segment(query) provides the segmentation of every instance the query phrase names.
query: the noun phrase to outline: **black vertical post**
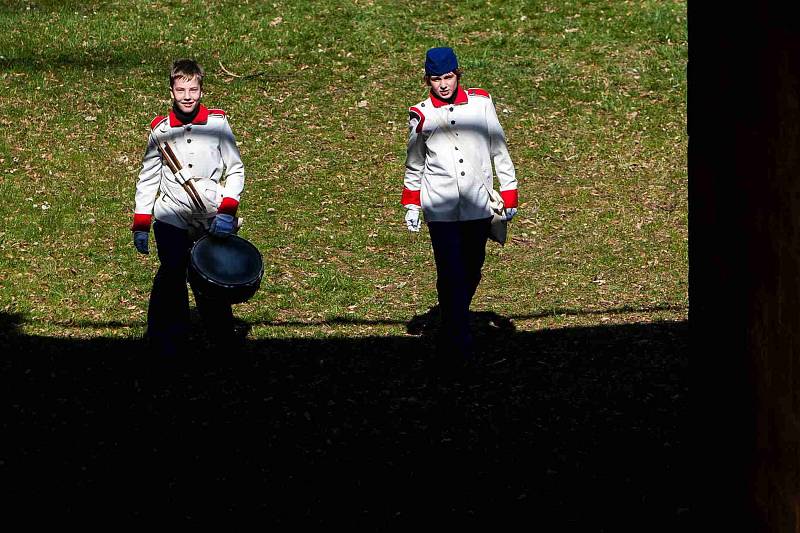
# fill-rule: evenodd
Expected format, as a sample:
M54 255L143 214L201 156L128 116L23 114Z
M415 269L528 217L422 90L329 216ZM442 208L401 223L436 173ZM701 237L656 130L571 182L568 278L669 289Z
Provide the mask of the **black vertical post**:
M739 8L695 1L689 4L689 65L688 69L690 325L692 335L694 379L691 392L697 400L697 509L713 530L800 532L797 513L800 505L800 248L800 24L794 11L782 4L758 1Z

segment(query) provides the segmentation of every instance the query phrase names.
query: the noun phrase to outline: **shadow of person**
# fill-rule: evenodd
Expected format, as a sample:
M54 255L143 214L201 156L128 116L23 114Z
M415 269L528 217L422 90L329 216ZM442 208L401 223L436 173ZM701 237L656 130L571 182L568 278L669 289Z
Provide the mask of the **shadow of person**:
M470 312L470 327L477 340L484 339L490 341L494 340L498 336L502 337L516 333L516 327L511 319L498 314L492 311L480 311L478 312Z
M6 340L15 339L20 336L20 332L19 327L23 320L22 315L15 313L10 313L0 312L0 340Z
M515 332L516 328L511 319L500 315L492 311L470 311L469 321L473 334L477 337L489 337L500 334L511 334ZM427 337L434 336L439 332L441 324L440 308L438 304L431 307L423 314L412 317L406 324L406 332L410 335Z
M431 307L424 313L420 315L416 315L410 319L406 325L406 332L410 335L428 337L435 337L438 333L441 323L440 309L438 304Z
M440 352L446 352L448 341L440 338L441 324L440 308L438 304L431 307L423 314L413 316L406 325L406 332L410 335L420 337L423 343L431 349L426 361L435 373L454 378L453 371L459 376L476 378L481 375L473 372L478 367L495 362L503 356L502 351L516 332L516 327L511 319L490 311L469 312L469 326L473 338L472 355L467 365L465 361L457 361L450 357L442 356Z
M224 348L230 348L239 351L245 349L245 343L253 328L252 324L234 315L230 335L223 339L217 337L218 332L211 330L203 320L201 315L194 305L190 309L189 334L187 340L187 352L199 354Z

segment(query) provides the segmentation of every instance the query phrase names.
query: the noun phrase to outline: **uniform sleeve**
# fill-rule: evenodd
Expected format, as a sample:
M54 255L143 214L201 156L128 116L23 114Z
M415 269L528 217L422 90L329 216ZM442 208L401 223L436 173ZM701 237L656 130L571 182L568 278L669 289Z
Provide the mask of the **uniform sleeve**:
M160 185L162 164L155 137L151 132L136 186L134 216L132 231L149 231L152 218L153 207Z
M219 145L220 153L225 166L225 184L222 192L223 198L219 208L219 212L235 215L244 186L244 166L242 162L241 157L235 138L228 122L227 117L225 117L221 130Z
M498 180L500 184L500 193L504 201L505 207L514 208L518 206L518 195L517 190L518 186L514 166L507 148L505 135L497 116L493 101L489 100L486 105L486 117L489 134L490 148L490 152Z
M406 168L404 180L404 186L401 201L402 205L421 205L420 194L421 182L425 161L425 143L424 138L421 133L421 126L425 117L412 109L409 114L409 134L407 146L407 155L405 165Z

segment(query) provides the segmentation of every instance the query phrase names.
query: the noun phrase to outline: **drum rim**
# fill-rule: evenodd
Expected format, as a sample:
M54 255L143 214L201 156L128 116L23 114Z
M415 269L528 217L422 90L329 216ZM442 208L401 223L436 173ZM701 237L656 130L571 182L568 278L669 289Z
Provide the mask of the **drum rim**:
M260 284L260 281L263 277L264 267L262 254L255 245L248 240L240 236L233 234L226 238L230 239L232 238L244 243L255 251L259 259L260 267L258 273L253 277L245 282L239 283L234 285L221 283L214 280L196 266L194 259L194 252L197 246L203 241L210 240L210 234L205 234L194 243L190 251L190 259L189 263L193 273L201 277L205 280L219 287L235 289L236 288L250 287L256 284Z

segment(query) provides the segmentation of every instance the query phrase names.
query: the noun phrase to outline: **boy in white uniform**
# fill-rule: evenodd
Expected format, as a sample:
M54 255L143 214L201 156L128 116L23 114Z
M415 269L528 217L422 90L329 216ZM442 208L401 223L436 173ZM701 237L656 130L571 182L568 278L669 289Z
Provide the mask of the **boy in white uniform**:
M195 240L207 231L216 237L224 238L236 230L235 217L244 183L244 170L238 148L224 111L206 108L201 102L204 71L194 60L183 59L174 62L170 75L170 89L174 105L167 116L158 116L151 123L151 133L136 188L134 218L132 228L135 248L142 254L149 254L148 239L152 220L160 262L160 266L153 283L148 310L148 336L155 350L164 355L175 355L182 351L189 331L189 304L186 280L190 249ZM233 339L233 316L230 304L207 300L196 293L195 300L211 339L222 346ZM175 160L182 169L175 171Z
M473 357L473 343L468 320L470 304L480 280L492 215L487 188L492 188L494 166L509 221L515 215L518 204L517 185L514 166L509 155L503 130L499 122L490 95L482 89L463 89L460 84L461 73L456 56L451 48L433 48L427 51L425 65L425 82L431 88L429 97L409 109L409 133L402 203L406 209L405 221L410 231L419 231L421 210L428 225L437 268L437 289L442 321L440 355L460 365Z

